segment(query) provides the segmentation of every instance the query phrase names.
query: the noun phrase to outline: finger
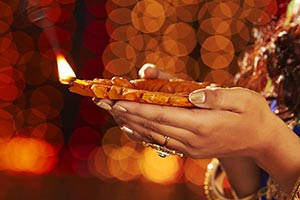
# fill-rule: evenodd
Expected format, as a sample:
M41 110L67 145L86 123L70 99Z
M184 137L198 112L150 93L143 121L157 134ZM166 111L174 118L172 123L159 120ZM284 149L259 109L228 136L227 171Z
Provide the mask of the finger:
M139 132L144 138L148 138L159 139L155 141L161 141L161 136L151 135L155 134L159 133L159 134L164 136L168 136L177 140L182 141L182 143L188 143L184 141L186 140L184 139L188 138L192 140L196 139L195 134L188 130L155 122L155 121L148 120L135 115L129 114L125 115L127 116L119 116L119 118L122 122L122 123L127 125L131 127L136 127L137 125L135 124L139 124L139 126L143 127L143 132ZM158 144L162 144L164 143L160 143Z
M118 101L112 108L111 112L120 117L127 118L130 114L135 115L142 118L162 124L188 130L192 132L201 131L205 129L213 123L215 125L221 122L217 122L217 120L222 121L222 120L230 119L223 116L227 116L231 113L227 111L223 113L223 111L216 110L200 109L199 108L191 109L175 107L163 106L125 101Z
M139 138L148 138L150 141L150 143L155 143L176 150L183 153L187 156L191 156L196 158L212 156L214 152L209 148L205 142L207 136L203 135L200 133L196 134L190 131L185 128L177 128L172 126L164 125L160 123L154 121L150 121L133 115L128 114L123 117L120 117L121 122L135 131L135 136ZM231 117L228 117L223 115L219 115L219 119L221 119L225 123L229 123L229 121L233 121ZM213 126L218 126L218 122L212 121ZM167 144L165 144L167 135L170 138ZM205 122L204 124L209 124L209 122ZM222 129L218 129L216 130L222 131ZM204 130L208 130L206 127ZM140 139L141 142L144 139Z
M159 123L167 125L171 125L178 120L180 120L181 116L186 115L182 113L184 113L184 109L181 109L176 107L172 107L172 109L169 108L171 107L148 104L144 104L135 102L123 101L118 101L112 108L111 112L115 115L119 117L127 118L130 114L133 115L153 121L159 122ZM181 124L185 126L186 126L186 122L189 120L183 120ZM176 127L176 126L181 127L180 122L173 125ZM181 112L180 116L176 115L180 112Z
M266 102L264 98L259 94L249 89L241 88L235 87L237 88L208 88L196 90L189 94L189 101L198 107L202 108L217 109L224 110L228 110L239 113L244 112L248 109L253 105L256 105L258 101L264 101Z
M142 136L136 132L132 130L132 129L125 125L124 125L119 128L131 139L138 142L147 141L145 142L150 142L149 138L146 138Z
M171 75L160 70L156 65L148 63L146 63L140 68L139 73L138 73L141 78L150 79L173 79L175 78Z
M143 126L139 124L134 122L135 121L131 121L127 123L126 122L126 127L130 127L131 130L133 130L134 136L139 139L138 140L147 142L157 144L161 146L165 146L172 149L176 150L180 150L180 152L186 153L187 146L184 143L177 139L169 136L169 139L166 135L159 133L158 133L149 129L147 129Z
M126 122L122 123L127 125L123 125L120 129L125 133L132 139L139 142L144 142L153 143L161 145L167 145L168 142L170 138L168 136L168 140L164 139L164 141L160 135L151 131L151 133L145 134L150 130L145 130L144 127L140 126L139 124L133 123L124 123ZM163 136L164 138L166 137L164 136ZM152 136L153 135L155 136Z
M112 107L114 103L114 101L107 99L102 99L94 97L93 99L92 99L95 104L101 108L105 110L109 110L108 111L112 110Z

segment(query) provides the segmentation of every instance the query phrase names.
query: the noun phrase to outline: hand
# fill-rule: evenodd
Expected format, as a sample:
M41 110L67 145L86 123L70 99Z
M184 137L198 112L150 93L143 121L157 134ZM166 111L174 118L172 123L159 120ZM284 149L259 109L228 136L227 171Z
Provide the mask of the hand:
M138 73L140 78L151 79L168 79L175 78L171 76L171 75L161 71L160 69L153 64L145 63L140 69ZM107 99L105 99L93 98L94 103L101 108L106 110L110 111L112 106L114 105L115 101Z
M165 135L171 138L166 145L168 148L177 150L187 156L194 158L206 158L217 157L221 158L240 157L247 157L252 160L258 166L266 171L277 181L284 191L290 192L299 174L300 164L299 154L294 150L300 148L300 142L296 135L286 125L282 120L272 113L265 99L259 94L250 90L242 88L208 88L195 91L190 94L190 101L202 109L196 108L192 109L144 104L133 102L123 101L119 101L113 106L111 111L122 126L124 131L128 133L134 140L156 143L161 145L165 143Z
M191 109L144 104L132 102L119 101L113 106L112 113L117 116L124 126L131 130L136 138L140 141L152 142L160 144L164 144L164 135L171 137L167 147L179 150L188 156L195 158L232 156L254 156L257 150L263 149L266 141L269 140L274 129L273 123L279 119L271 112L265 99L260 95L250 90L239 88L232 88L228 89L222 88L196 90L190 96L190 100L198 106L206 109Z
M241 88L229 88L231 89L219 88L215 89L209 88L196 91L190 95L190 99L194 104L203 109L190 109L143 104L125 101L120 101L110 108L110 112L115 118L125 132L133 139L137 141L142 141L155 142L162 145L165 141L164 135L170 137L167 147L177 150L184 153L184 155L196 158L215 157L221 157L222 165L226 162L229 167L234 163L245 163L244 158L250 158L245 161L255 162L246 165L253 169L257 165L269 173L279 184L286 193L290 191L299 175L300 163L296 149L300 149L300 142L296 135L277 117L271 112L265 99L255 92ZM143 67L139 74L155 78L166 78L171 77L161 72L155 67ZM235 171L235 175L239 176ZM258 171L254 169L253 172Z

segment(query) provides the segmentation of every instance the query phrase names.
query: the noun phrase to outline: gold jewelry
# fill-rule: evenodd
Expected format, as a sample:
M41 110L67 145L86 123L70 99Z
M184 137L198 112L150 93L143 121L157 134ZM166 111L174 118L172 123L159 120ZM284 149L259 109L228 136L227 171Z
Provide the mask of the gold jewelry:
M168 148L164 146L161 146L157 144L145 142L143 141L142 143L144 147L149 147L153 149L157 152L160 157L164 158L170 155L176 155L180 157L183 157L183 153L178 152L174 150ZM166 140L167 142L167 137Z
M206 174L205 173L204 188L205 194L208 200L231 200L235 199L246 200L256 200L257 198L257 194L255 193L249 195L249 196L242 198L238 198L236 194L232 189L231 192L233 199L225 197L223 193L223 189L222 186L218 186L221 184L218 184L216 179L219 177L219 178L224 179L226 175L224 171L221 169L220 171L220 163L218 159L214 158L213 158L209 164L208 163Z
M170 139L170 137L168 136L164 136L165 140L162 146L165 147L168 143Z
M291 194L290 200L300 200L300 177L299 177L295 184L295 185Z

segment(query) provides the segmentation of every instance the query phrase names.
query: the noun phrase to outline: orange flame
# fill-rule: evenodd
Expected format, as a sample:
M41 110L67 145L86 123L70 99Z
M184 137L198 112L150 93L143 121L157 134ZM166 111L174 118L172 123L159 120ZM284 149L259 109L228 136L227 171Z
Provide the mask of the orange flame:
M69 84L74 80L76 79L76 76L74 72L69 64L65 58L61 55L57 55L57 64L58 68L59 80L62 84Z

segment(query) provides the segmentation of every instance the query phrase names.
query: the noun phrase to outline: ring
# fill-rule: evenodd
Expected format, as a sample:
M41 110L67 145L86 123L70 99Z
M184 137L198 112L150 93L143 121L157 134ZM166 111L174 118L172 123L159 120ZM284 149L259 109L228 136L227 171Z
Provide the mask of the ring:
M156 151L160 157L164 158L171 155L175 155L181 157L183 157L183 153L178 152L175 150L170 149L164 146L161 146L157 144L145 142L143 141L142 143L144 147L149 147ZM165 140L167 141L170 139L166 140L168 139Z
M165 147L168 143L170 139L170 137L168 136L164 136L165 140L162 146Z

